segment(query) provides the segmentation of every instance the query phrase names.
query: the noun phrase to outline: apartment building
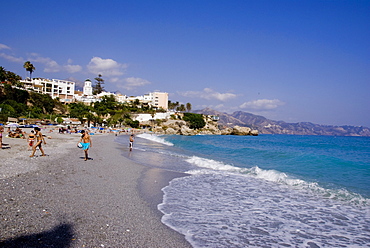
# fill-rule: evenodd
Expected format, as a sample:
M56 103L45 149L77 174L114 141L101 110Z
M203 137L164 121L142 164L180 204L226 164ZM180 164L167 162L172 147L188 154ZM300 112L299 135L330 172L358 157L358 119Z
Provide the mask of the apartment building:
M153 92L152 106L156 107L157 108L161 108L165 110L168 110L168 93L164 92Z
M63 80L54 79L34 78L32 80L28 79L20 81L23 83L26 90L30 90L38 93L51 95L50 96L54 99L58 97L61 102L66 103L72 103L74 100L75 82Z
M161 108L165 110L168 110L168 93L162 92L152 92L154 93L150 93L140 96L130 96L125 98L124 101L127 102L134 102L138 99L141 104L147 104L152 107L157 109Z

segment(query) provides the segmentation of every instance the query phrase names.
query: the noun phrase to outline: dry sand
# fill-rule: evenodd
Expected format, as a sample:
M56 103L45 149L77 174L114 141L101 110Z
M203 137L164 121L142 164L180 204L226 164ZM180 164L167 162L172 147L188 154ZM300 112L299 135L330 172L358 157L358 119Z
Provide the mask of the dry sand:
M182 174L165 171L158 169L151 169L133 162L120 154L128 148L114 142L115 136L110 134L92 135L92 147L89 153L92 160L83 161L83 150L76 148L79 136L72 134L49 133L43 129L44 134L51 137L44 147L47 157L41 157L39 150L34 158L29 157L31 151L27 151L27 141L19 139L3 138L4 149L0 150L0 185L1 189L0 198L0 247L145 247L191 247L184 237L161 223L161 213L157 210L157 206L162 200L161 188L168 184L169 180Z

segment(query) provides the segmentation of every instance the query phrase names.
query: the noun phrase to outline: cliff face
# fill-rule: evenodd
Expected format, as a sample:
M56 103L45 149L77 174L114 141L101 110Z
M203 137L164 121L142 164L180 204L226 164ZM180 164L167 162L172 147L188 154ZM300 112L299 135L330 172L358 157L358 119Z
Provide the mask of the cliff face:
M236 125L249 127L252 129L256 129L261 134L281 134L304 135L322 135L345 136L370 136L370 129L366 127L348 126L343 126L321 125L308 122L291 123L287 123L283 121L278 121L270 120L264 117L240 111L235 112L229 115L230 114L219 112L208 108L201 110L195 112L199 113L217 115L221 118L217 124L225 126L232 126Z

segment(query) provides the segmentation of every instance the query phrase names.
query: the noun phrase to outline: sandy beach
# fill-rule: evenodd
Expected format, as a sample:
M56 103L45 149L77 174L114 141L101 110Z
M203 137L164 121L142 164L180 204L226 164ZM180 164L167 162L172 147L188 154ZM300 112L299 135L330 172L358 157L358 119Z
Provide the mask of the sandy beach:
M98 134L92 136L92 147L89 153L90 160L84 162L82 150L76 147L80 135L72 134L61 134L54 132L50 133L46 130L41 130L46 137L47 144L43 146L47 157L40 157L40 151L36 151L36 156L30 159L27 142L23 139L3 138L4 147L0 151L0 185L1 189L0 198L0 247L191 247L182 235L169 228L161 222L161 213L157 210L157 206L162 200L162 194L161 189L173 178L183 174L149 168L133 162L122 156L122 152L127 152L128 148L114 142L115 138L114 134Z

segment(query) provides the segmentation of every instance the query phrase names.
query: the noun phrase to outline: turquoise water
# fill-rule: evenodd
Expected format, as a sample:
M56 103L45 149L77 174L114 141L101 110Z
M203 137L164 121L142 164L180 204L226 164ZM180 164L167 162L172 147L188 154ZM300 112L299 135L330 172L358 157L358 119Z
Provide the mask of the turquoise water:
M311 182L317 182L325 187L344 188L354 192L359 193L366 197L370 197L370 137L349 137L315 136L262 135L257 137L249 136L195 136L191 137L183 136L172 136L164 138L175 145L200 156L219 161L241 168L249 168L256 166L265 170L274 170L286 173L292 177L299 178Z
M143 134L137 137L133 153L129 153L131 159L144 164L176 171L187 172L189 176L173 180L168 187L164 188L164 201L158 206L164 215L162 221L167 225L185 235L187 239L195 247L312 247L370 247L370 137L299 136L279 135L242 136L156 136ZM125 137L120 137L117 141L125 143Z

